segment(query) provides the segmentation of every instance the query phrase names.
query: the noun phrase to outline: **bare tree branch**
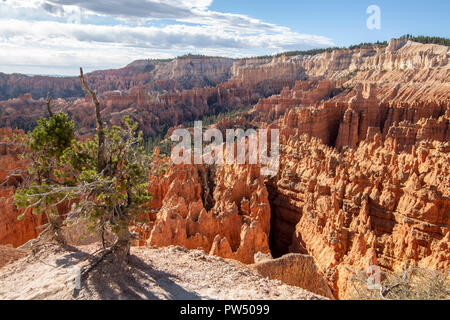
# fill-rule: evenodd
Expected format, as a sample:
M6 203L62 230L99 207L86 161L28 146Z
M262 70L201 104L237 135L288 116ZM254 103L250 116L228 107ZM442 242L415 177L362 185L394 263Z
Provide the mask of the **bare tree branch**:
M50 91L47 96L47 103L46 103L48 114L49 112L49 117L52 117L53 115L53 111L52 113L51 107L52 97L50 95Z
M92 91L87 85L84 76L82 67L80 70L80 78L81 84L83 88L92 98L95 106L96 120L97 127L98 143L97 159L98 163L98 173L102 172L106 168L105 149L105 136L103 123L100 110L100 104L98 100L96 91Z

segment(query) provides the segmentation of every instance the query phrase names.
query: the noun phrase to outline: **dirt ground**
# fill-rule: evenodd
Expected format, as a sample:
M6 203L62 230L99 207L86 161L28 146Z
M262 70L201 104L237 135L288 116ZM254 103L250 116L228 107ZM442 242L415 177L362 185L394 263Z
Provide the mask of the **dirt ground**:
M158 300L264 300L316 300L325 298L296 287L286 285L279 281L273 281L262 277L239 262L210 256L199 250L190 251L179 247L173 247L156 249L143 247L139 248L132 248L130 260L127 266L119 266L106 259L81 279L81 289L74 288L77 281L67 281L77 275L77 268L82 270L93 261L93 254L101 248L95 245L80 247L62 248L52 244L46 244L25 257L9 264L0 269L0 300L18 299L22 300L35 299L70 300L74 299L89 300L137 300L141 299Z
M1 268L6 265L20 259L24 257L28 254L27 251L16 249L15 249L11 246L0 246L0 268Z

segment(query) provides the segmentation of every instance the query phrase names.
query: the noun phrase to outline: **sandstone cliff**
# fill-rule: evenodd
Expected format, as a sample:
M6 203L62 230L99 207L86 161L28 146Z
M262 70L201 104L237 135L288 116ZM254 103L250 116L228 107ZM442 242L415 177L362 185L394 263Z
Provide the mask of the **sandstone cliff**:
M25 169L26 164L18 158L18 151L15 145L7 141L7 138L11 138L13 131L10 129L0 129L0 245L12 245L16 247L21 245L27 241L36 238L39 234L37 227L45 223L44 217L31 215L31 211L27 212L23 221L18 221L18 216L23 213L17 209L14 203L13 196L17 186L21 183L22 178L14 173L16 169Z
M112 125L119 124L123 116L128 115L138 121L146 136L153 136L157 134L165 134L168 128L199 119L205 116L212 115L222 112L250 106L258 102L259 98L278 93L289 83L277 81L267 81L256 86L241 86L234 83L226 83L213 87L198 88L161 94L152 94L141 88L134 88L128 93L104 93L100 99L103 107L102 113L105 120ZM29 94L15 99L0 102L0 126L30 130L39 118L46 115L45 99L34 100ZM93 107L89 97L68 101L59 98L53 102L53 110L67 112L73 120L79 125L79 133L84 134L92 133L95 126L95 120L93 116Z
M266 99L261 99L251 112L253 116L253 121L260 122L274 121L286 136L297 134L307 134L320 139L323 143L341 150L345 147L354 148L368 137L372 137L377 133L382 134L383 141L390 138L396 141L397 147L396 151L409 151L416 142L428 140L435 140L443 142L449 141L450 137L449 133L450 91L443 97L435 98L432 94L427 101L423 97L413 102L391 92L389 99L385 98L377 82L359 83L353 88L340 91L329 81L298 81L292 90L286 88L279 94ZM416 89L412 85L409 89L410 94L415 93Z
M155 197L152 204L158 212L154 218L153 225L147 244L157 246L180 245L190 249L200 248L206 252L226 258L232 258L247 263L253 263L255 254L259 252L269 253L270 211L267 191L257 168L249 166L225 166L215 169L184 165L172 168L168 173L161 177L152 179L151 190Z
M430 268L449 269L449 252L435 252L432 248L447 247L450 221L449 182L447 178L449 169L449 143L431 142L418 143L411 153L396 153L390 140L383 147L379 133L372 141L363 142L357 149L340 153L307 136L286 138L281 169L277 178L269 182L269 194L274 218L272 243L273 253L299 252L311 254L322 272L327 278L338 297L345 298L350 289L348 281L351 275L350 270L358 271L373 264L389 270L398 270L407 265L425 264Z
M180 58L164 60L138 60L121 69L98 71L87 74L89 86L96 88L99 93L111 91L126 91L135 87L145 86L147 90L157 92L190 89L198 87L213 86L227 81L231 76L232 59L195 56L185 56ZM49 92L54 98L64 98L83 97L84 93L81 87L78 77L27 76L18 74L9 75L0 73L0 100L7 100L29 93L36 99L45 98Z

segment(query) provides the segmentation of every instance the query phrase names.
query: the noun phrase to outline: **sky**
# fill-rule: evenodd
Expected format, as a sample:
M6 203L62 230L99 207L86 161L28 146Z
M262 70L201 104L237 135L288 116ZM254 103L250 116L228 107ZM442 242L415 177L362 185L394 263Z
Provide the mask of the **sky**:
M385 41L406 34L450 37L450 0L398 0L394 1L380 0L342 0L336 1L270 0L0 0L0 72L11 73L61 75L76 75L81 65L88 71L123 67L136 59L170 58L189 53L233 57L244 57L271 54L287 51L350 45L365 42Z

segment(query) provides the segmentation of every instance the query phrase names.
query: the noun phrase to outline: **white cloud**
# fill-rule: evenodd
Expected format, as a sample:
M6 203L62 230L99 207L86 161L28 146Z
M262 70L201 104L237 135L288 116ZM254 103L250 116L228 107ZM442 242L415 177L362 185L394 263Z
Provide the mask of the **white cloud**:
M219 27L210 26L206 27L179 24L162 27L153 26L147 27L134 27L123 25L110 26L98 25L69 24L49 21L43 22L39 21L0 20L0 39L4 41L18 41L25 39L32 42L47 43L58 42L62 40L84 43L106 43L114 45L155 49L209 48L222 48L249 49L266 48L279 49L297 44L302 45L308 44L314 46L325 46L331 44L327 38L298 34L287 30L281 33L262 33L254 35L227 31Z
M80 65L95 68L117 67L128 63L137 58L164 57L173 56L189 52L237 57L258 54L264 54L296 49L305 49L334 45L330 39L318 36L301 34L293 31L286 27L268 23L243 15L217 12L208 10L213 0L133 0L129 1L113 0L8 0L4 3L0 3L0 44L3 48L0 52L0 71L9 72L13 69L19 72L27 68L66 68L65 73L71 73ZM68 19L72 21L74 9L83 9L82 25L67 23ZM157 22L164 19L164 24Z
M195 16L194 9L201 10L206 10L213 1L207 0L202 0L198 1L192 0L129 0L125 1L119 0L29 0L7 0L7 5L12 8L18 8L27 9L40 8L51 14L59 16L72 13L74 7L86 10L87 13L116 17L135 19L180 19Z

